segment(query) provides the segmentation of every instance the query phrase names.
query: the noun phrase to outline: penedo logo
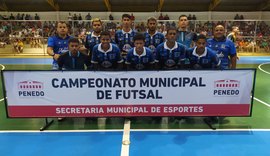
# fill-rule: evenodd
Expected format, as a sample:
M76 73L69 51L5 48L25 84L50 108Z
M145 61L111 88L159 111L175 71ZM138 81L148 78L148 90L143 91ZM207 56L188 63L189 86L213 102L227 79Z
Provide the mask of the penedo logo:
M240 81L236 80L233 80L227 79L225 80L218 80L214 82L214 90L213 95L216 96L237 96L239 95Z
M43 97L44 95L44 90L43 92L44 86L42 82L29 80L27 81L23 81L18 83L18 95L21 97Z

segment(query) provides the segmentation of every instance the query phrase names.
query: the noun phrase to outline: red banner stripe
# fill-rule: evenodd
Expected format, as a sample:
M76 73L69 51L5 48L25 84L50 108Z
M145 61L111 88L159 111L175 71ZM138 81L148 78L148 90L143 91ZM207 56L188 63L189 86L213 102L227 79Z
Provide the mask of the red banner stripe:
M250 104L206 104L200 105L184 104L178 105L180 104L160 105L156 104L156 105L98 105L85 105L77 105L49 106L8 106L8 113L9 117L99 117L130 116L250 116Z

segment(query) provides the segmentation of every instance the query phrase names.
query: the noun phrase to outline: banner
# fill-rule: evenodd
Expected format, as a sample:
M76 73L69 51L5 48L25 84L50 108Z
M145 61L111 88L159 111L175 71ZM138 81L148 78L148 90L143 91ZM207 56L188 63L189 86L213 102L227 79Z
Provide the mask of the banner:
M212 71L207 70L199 71L182 71L119 71L115 72L83 71L3 71L4 82L7 99L7 108L9 117L91 117L134 116L250 116L251 112L251 95L253 88L254 75L255 70L234 70Z

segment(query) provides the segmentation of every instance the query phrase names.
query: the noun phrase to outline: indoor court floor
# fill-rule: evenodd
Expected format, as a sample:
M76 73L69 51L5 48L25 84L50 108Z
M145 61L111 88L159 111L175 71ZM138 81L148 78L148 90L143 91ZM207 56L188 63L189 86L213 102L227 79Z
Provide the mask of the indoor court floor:
M220 122L213 125L217 130L212 130L203 121L203 117L196 117L185 120L171 120L171 118L165 117L153 120L153 118L147 117L142 117L134 119L114 118L67 118L60 122L53 118L48 118L55 121L46 131L38 131L45 123L45 118L7 118L2 88L2 83L0 83L0 140L1 144L0 149L5 156L16 156L20 155L35 156L51 155L52 156L64 155L69 156L73 155L80 156L88 155L93 156L175 156L183 155L194 156L243 156L266 156L270 155L268 148L270 144L270 60L270 56L241 56L237 68L257 68L254 100L251 117L227 117ZM46 57L42 58L0 58L0 68L6 70L50 70L51 59Z

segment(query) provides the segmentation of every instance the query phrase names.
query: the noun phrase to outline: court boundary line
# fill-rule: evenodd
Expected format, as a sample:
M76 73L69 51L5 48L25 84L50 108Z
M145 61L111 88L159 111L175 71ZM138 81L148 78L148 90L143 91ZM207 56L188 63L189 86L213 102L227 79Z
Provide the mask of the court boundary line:
M0 64L0 66L3 68L0 70L4 70L5 68L6 67L2 64Z
M250 131L265 131L270 132L270 129L218 129L214 130L210 129L133 129L130 131L134 132L138 131L153 132L151 131L156 132L181 132L185 131L196 132L214 132L218 131L221 132L238 131L236 132L241 131L247 132Z
M243 132L252 131L265 131L270 132L270 129L218 129L214 130L210 129L130 129L130 132L142 131L147 132L153 132L151 131L158 132L167 132L165 131L172 132L184 131L197 132L206 132L211 131L209 132L221 131L219 132L225 131L223 132L232 131L245 131ZM71 133L75 132L74 133L99 132L123 132L123 130L50 130L44 131L34 130L36 131L30 130L18 130L6 131L8 130L2 131L0 129L0 134L3 133Z
M255 97L254 96L254 100L255 100L267 106L268 107L270 107L270 104L267 103Z
M48 130L44 131L36 130L0 130L0 133L77 133L92 132L123 132L123 130L121 129L113 129L111 130Z
M270 72L263 70L262 67L263 65L270 64L270 62L265 62L267 63L261 63L258 67L259 70L265 73L270 75ZM267 106L268 107L270 107L270 104L267 103L259 99L254 96L254 99L259 102Z
M270 75L270 72L266 71L261 68L261 66L266 64L270 64L270 62L265 62L267 63L263 63L258 66L259 70L260 70L265 73Z
M121 151L121 155L119 156L129 156L130 139L130 125L131 121L129 119L125 119L123 134L122 141Z

